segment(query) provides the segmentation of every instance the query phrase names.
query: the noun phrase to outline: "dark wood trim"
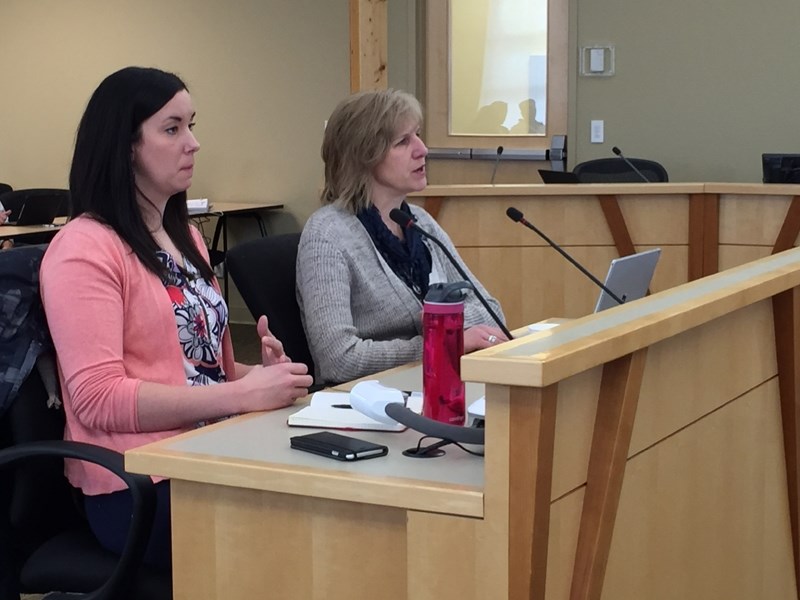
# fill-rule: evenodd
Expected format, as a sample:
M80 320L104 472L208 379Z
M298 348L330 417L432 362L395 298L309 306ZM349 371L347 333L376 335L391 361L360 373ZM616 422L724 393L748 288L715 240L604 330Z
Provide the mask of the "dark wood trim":
M423 203L423 208L431 215L433 219L438 221L438 216L440 212L444 198L440 196L435 196L433 197L425 197Z
M690 194L689 199L688 247L689 251L688 260L688 280L691 281L718 272L719 266L719 194L697 193L699 194Z
M703 239L703 275L710 275L719 272L719 211L720 199L718 194L704 194L705 198L705 205L703 214L705 235Z
M688 281L692 281L700 278L704 276L704 232L705 222L704 218L705 202L705 194L700 193L689 195L688 240Z
M620 208L617 196L613 195L599 195L598 198L602 210L609 228L617 250L620 256L627 256L636 252L626 223Z
M625 471L647 353L645 348L604 365L600 389L580 525L569 600L600 600Z
M776 239L772 252L774 254L794 247L800 230L800 196L794 196L791 202L780 231Z
M511 424L509 446L514 454L510 457L509 490L509 598L524 598L534 600L544 600L547 565L556 413L557 384L543 388L530 388L510 387Z
M772 299L779 386L788 495L795 574L798 597L800 597L800 477L797 470L800 463L800 377L800 292L800 288L794 288L775 295Z

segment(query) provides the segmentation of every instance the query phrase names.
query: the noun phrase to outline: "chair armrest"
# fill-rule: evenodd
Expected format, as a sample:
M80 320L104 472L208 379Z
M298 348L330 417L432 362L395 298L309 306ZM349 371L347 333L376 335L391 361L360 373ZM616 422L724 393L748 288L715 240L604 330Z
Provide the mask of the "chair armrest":
M131 491L133 500L132 517L128 532L128 536L119 561L111 576L101 587L86 596L86 600L105 598L125 598L130 594L149 541L156 508L156 494L154 484L148 476L129 473L125 471L123 454L93 444L63 440L53 440L19 444L0 450L0 469L4 469L14 463L26 460L57 457L81 460L102 466L121 478Z

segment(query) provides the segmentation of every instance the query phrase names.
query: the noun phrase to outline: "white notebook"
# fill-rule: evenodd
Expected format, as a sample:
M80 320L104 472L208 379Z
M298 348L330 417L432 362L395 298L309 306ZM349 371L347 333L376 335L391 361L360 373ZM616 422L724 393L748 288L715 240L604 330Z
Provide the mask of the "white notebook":
M323 391L314 393L309 405L290 415L287 420L288 426L332 429L384 431L397 432L404 431L407 427L399 423L388 424L377 421L349 407L350 403L350 395L346 392L336 392ZM419 413L422 407L422 394L413 394L408 398L407 407Z

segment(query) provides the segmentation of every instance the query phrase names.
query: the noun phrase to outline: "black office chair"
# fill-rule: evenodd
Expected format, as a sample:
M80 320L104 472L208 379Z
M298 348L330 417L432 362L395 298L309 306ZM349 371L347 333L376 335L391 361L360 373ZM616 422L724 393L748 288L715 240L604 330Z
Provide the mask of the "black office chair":
M56 216L66 216L69 214L70 202L70 195L69 190L57 188L30 188L26 189L9 190L4 192L0 189L0 202L6 210L11 210L10 220L16 220L23 205L29 201L37 201L58 202L58 208L56 212Z
M268 317L270 330L283 343L286 354L296 362L301 362L307 365L311 374L315 371L303 326L295 291L297 251L300 237L298 233L271 236L248 241L229 249L226 258L229 273L255 320L262 314Z
M151 478L124 472L123 455L101 447L63 440L64 413L43 382L55 382L55 371L44 369L48 376L44 378L28 359L24 360L18 378L6 367L18 356L33 357L39 347L47 347L49 335L37 335L46 327L38 292L38 265L44 250L43 246L24 246L0 252L0 282L3 299L13 298L19 300L14 309L0 313L0 355L4 360L0 368L0 600L19 599L19 593L48 594L48 600L84 598L88 600L170 599L172 595L171 574L141 564L150 535L155 507L155 492ZM121 557L102 548L93 535L83 513L80 493L69 485L64 475L64 458L81 459L104 466L120 477L133 492L133 511L127 544ZM17 390L15 382L22 378Z
M578 177L581 183L643 183L644 179L621 158L602 158L583 162L575 166L573 171ZM635 158L629 160L649 182L668 182L668 175L666 169L659 163L651 160Z
M4 183L0 183L0 195L12 191L13 189L11 185Z

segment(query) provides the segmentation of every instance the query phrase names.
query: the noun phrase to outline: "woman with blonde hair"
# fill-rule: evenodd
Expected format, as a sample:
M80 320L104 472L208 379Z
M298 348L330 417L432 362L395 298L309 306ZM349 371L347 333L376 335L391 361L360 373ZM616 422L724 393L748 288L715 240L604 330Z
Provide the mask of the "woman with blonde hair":
M500 305L468 271L447 234L423 208L406 203L407 194L423 190L427 185L426 164L427 149L420 136L422 112L418 101L410 94L395 90L359 92L339 103L328 121L322 145L322 157L325 164L325 183L322 195L323 206L312 215L303 229L297 258L297 295L312 356L317 369L317 382L333 383L347 381L422 358L422 302L430 284L463 279L438 246L427 243L422 235L412 229L403 229L388 216L394 208L409 213L419 227L441 240L501 317ZM483 348L507 339L472 293L466 299L464 347L467 352Z

